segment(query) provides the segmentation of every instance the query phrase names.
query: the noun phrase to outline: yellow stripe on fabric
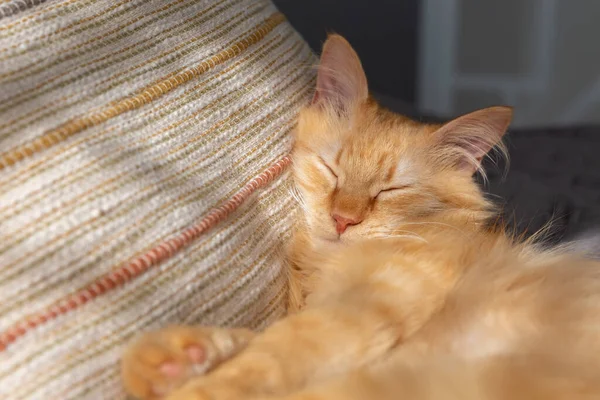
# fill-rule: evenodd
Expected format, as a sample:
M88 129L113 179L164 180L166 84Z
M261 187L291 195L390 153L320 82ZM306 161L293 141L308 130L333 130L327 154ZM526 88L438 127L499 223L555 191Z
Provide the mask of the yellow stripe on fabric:
M79 10L82 4L93 4L99 0L90 0L86 1L76 0L69 0L58 4L36 12L30 15L25 16L18 20L9 24L0 27L0 39L11 35L3 34L2 35L2 31L10 30L12 28L25 23L30 20L37 23L47 22L47 21L69 13L74 9ZM52 11L56 9L65 8L73 3L77 3L77 6L62 12L59 14L52 15L51 18L36 18L44 14L48 14ZM13 32L13 34L21 30L17 30ZM6 0L7 2L12 0Z
M0 107L0 112L6 111L34 98L50 92L54 90L63 88L69 84L85 78L96 72L103 70L119 62L126 61L132 57L154 48L161 42L154 37L148 37L116 51L80 65L74 66L63 71L59 74L39 83L34 87L22 91L8 101ZM207 22L211 18L215 18L238 2L233 0L212 14L206 15L225 2L227 0L221 0L191 17L162 31L160 39L165 40L184 33L200 24ZM11 126L27 117L38 114L45 109L56 105L56 100L7 122L0 125L0 129ZM74 71L78 71L79 75L39 91L38 90L60 78ZM74 93L64 98L63 102L78 94ZM95 66L86 72L82 70L89 66ZM94 65L107 60L106 64ZM34 73L20 77L26 78ZM162 55L167 56L171 52L167 52ZM214 29L220 29L222 24ZM208 35L204 34L199 39ZM3 133L0 137L7 136Z
M12 49L16 49L25 45L28 43L37 42L41 42L39 46L43 45L42 40L68 30L79 25L93 20L101 16L107 16L108 13L118 8L124 4L131 2L131 0L123 0L119 2L116 2L106 9L100 10L95 14L87 17L79 19L67 25L47 33L40 36L37 36L31 39L27 39L23 40L4 48L0 48L0 54L8 51ZM123 10L125 12L131 11L139 5L135 5L129 9ZM17 54L22 54L26 52L29 52L34 49L28 48L26 50ZM99 25L94 24L94 28Z
M228 79L232 79L226 75L246 62L252 60L239 71L244 72L247 66L251 67L256 62L252 58L265 50L272 51L272 47L266 48L277 39L282 39L276 45L289 38L290 32L270 40L254 52L230 66L187 90L180 95L154 108L148 109L137 117L144 122L142 128L146 127L175 112L187 104L200 98L211 90L215 89L218 84L211 84L216 81L220 84L226 84ZM105 130L97 132L90 136L86 136L44 158L40 159L0 181L0 189L20 184L29 179L33 178L37 172L51 168L65 161L65 159L54 159L67 151L81 145L96 145L115 137L120 133L108 134L115 131L116 127L111 127ZM50 182L53 191L61 189L64 185L72 183L79 173L87 167L94 164L111 155L107 153L83 166L76 171L72 171L67 182L61 178L61 185L57 186L54 182ZM231 101L223 103L219 98L198 112L209 112L217 107L222 107L230 105L232 101L238 101L240 96L233 96ZM19 203L18 208L12 208L16 203L0 207L0 216L20 212L25 204ZM181 124L170 124L168 129L162 129L142 138L137 143L146 142L153 138L167 132L171 129ZM28 204L32 196L47 196L52 192L43 192L41 188L28 195ZM124 147L119 147L119 152L127 149ZM100 141L92 142L99 137L103 137ZM219 81L223 76L227 76L224 81ZM71 158L77 154L72 153L67 159ZM191 117L196 117L200 113L194 113ZM230 95L228 94L221 99Z
M81 101L88 100L103 94L121 84L130 84L134 78L156 71L173 63L180 57L186 54L183 50L178 54L174 54L180 46L177 46L150 58L146 58L143 62L133 66L129 66L124 70L110 76L94 84L95 91L69 103L65 103L81 93L76 92L48 105L44 105L15 119L18 124L14 126L7 124L2 125L3 130L7 125L12 130L0 133L0 138L4 138L27 127L44 118L52 116L59 111L65 110ZM80 71L86 64L76 67L80 74L67 81L60 82L37 92L23 92L28 95L24 97L20 94L0 106L0 112L5 112L19 105L42 95L50 93L54 90L59 90L79 80L83 79L116 63L125 61L157 46L161 42L150 37L150 43L142 46L146 39L126 48L132 51L117 59L113 59L88 71ZM232 1L220 8L214 9L222 3L216 3L183 23L170 28L162 32L161 40L171 39L188 32L215 18L226 12L240 1L236 2ZM263 8L256 8L246 14L238 13L224 21L213 30L197 36L187 42L194 45L185 51L193 51L201 46L209 46L250 17L263 10ZM163 57L165 59L147 70L142 68ZM136 70L141 70L120 80L114 79ZM112 106L122 99L115 99L105 106ZM234 21L234 26L227 25L241 15L242 19ZM103 88L98 87L110 82L110 85ZM121 53L120 51L108 56L108 58ZM27 121L27 117L33 116L37 117ZM233 44L236 39L232 39L229 44ZM153 84L160 83L159 78ZM33 74L22 76L23 79ZM42 112L50 107L48 111Z
M179 96L161 104L159 109L151 109L141 115L139 119L144 121L141 128L145 128L152 123L156 122L198 99L215 88L216 85L208 85L216 81L221 85L227 85L228 81L239 73L243 73L250 70L255 64L277 48L289 38L289 33L282 37L276 36L241 60L189 89ZM15 202L0 208L0 218L17 215L33 207L48 196L88 177L86 167L95 166L101 169L114 164L99 164L105 159L114 155L114 152L107 152L83 165L76 170L70 172L68 179L60 178L56 181L48 182L49 187L42 187L29 193L25 201ZM157 146L167 144L167 140L173 136L165 135L184 123L192 120L202 114L206 114L231 105L240 101L240 91L228 93L185 118L130 143L130 146L120 146L115 152L125 152L142 143L148 142L157 136L164 135L164 140L154 142L146 147L136 148L137 152ZM53 156L59 155L68 150L80 145L96 145L114 137L120 133L107 136L113 129L109 129L97 133L90 137L84 137L63 149L56 152ZM19 184L28 179L34 178L35 174L29 174L31 165L24 169L18 171L18 175L6 178L5 182L0 182L0 186ZM242 112L257 102L265 103L269 98L257 98L244 105L223 121L228 123L239 120L249 114ZM33 166L45 169L49 169L64 161L60 159L48 164L49 158L34 162ZM89 140L100 136L104 136L102 140L89 143ZM294 45L282 52L282 56L293 50ZM208 132L204 132L198 136L206 138L213 129ZM261 74L268 73L269 69L261 68ZM184 127L178 134L190 130ZM284 63L276 67L283 68L288 64ZM265 78L256 76L256 80L261 81ZM256 112L256 108L252 108L249 112ZM232 70L234 75L226 76ZM223 133L220 129L214 133ZM78 205L82 199L77 199ZM140 130L139 126L133 130ZM70 155L75 156L76 152Z
M61 101L54 102L49 109L45 109L43 113L36 118L28 121L23 121L15 126L11 126L9 131L0 134L0 138L5 138L25 129L42 119L53 116L60 111L67 110L81 102L90 100L106 93L120 85L128 84L138 77L160 70L169 65L177 62L178 58L190 53L224 37L240 24L263 11L262 9L256 9L251 12L240 12L224 22L219 28L225 28L221 31L207 33L194 38L183 44L176 46L168 51L150 59L143 60L144 62L117 73L110 77L98 82L94 86L95 92L90 93L81 98L75 98L80 93L76 93L63 97ZM124 98L119 98L110 102L104 107L98 107L87 112L92 114L105 108L117 105ZM152 84L145 87L126 97L127 98L133 97L144 92ZM214 18L220 11L202 19L206 21ZM183 32L193 29L194 25L186 27ZM202 41L213 33L217 33L206 41ZM157 65L150 65L155 61L162 59ZM163 81L156 79L154 85ZM235 43L233 39L227 46ZM67 101L74 98L75 99L67 104ZM128 77L127 74L135 71ZM243 18L237 20L238 16ZM189 48L184 48L191 44ZM172 76L162 78L167 79Z
M7 184L13 186L15 182L22 182L26 179L29 179L28 174L22 174L21 171L15 171L15 175L12 177L7 177L0 183L0 187L1 187ZM155 109L155 111L150 110L145 112L140 116L145 117L149 114L153 116L152 121L155 121L154 114L165 115L162 110L158 110L158 114ZM140 76L144 73L147 73L154 70L158 70L165 65L162 63L158 65L153 67L149 70L139 72L134 76ZM217 40L221 38L221 32L217 37L212 37L207 41L203 43L205 45L210 44ZM203 87L200 90L198 85L195 86L196 90L195 94L202 93L207 93L207 88ZM134 77L130 77L118 83L128 83ZM167 79L171 78L175 74L169 74L162 78ZM94 94L98 95L104 93L109 89L106 89ZM109 105L112 106L121 100L115 100L117 101L110 102ZM32 165L40 165L41 161L37 161ZM95 138L100 134L96 133L90 137ZM87 138L82 139L82 143L87 142ZM235 66L237 66L241 63L236 61ZM29 170L29 166L25 167L25 171ZM235 40L233 40L228 43L233 44ZM231 68L228 67L225 71L229 71ZM46 168L46 165L41 165L41 167ZM217 75L223 75L220 71ZM250 30L246 32L249 33L254 30ZM0 211L5 208L0 207ZM111 87L115 85L114 81ZM113 128L109 128L106 132L110 130ZM195 96L195 98L199 98L199 96ZM245 19L240 20L245 22ZM52 113L52 110L47 113ZM168 101L167 105L171 103ZM152 83L156 84L156 81ZM190 93L187 90L186 93ZM154 86L152 85L146 85L149 86Z
M297 96L302 92L306 92L307 88L303 87L290 94L290 100L294 99L291 105L279 109L275 112L257 121L252 125L247 128L253 131L257 129L262 129L267 123L281 116L293 106L301 101ZM199 164L204 160L209 158L218 152L226 149L238 139L248 137L253 137L253 135L246 135L245 132L241 132L235 136L230 138L227 142L210 153L199 159L194 160L194 162L187 165L185 171L189 170L193 167ZM107 191L109 189L105 189L100 192L99 190L104 188L112 182L117 183L117 179L122 178L128 174L123 173L103 182L93 188L88 190L85 194L94 194L94 198ZM20 235L21 239L13 236L5 242L3 247L0 246L0 254L12 246L18 243L27 236ZM217 122L214 128L206 130L202 135L203 138L212 133L216 135L221 133L223 129L214 129L217 128L223 128L221 122ZM294 79L285 83L281 90L287 89L296 83L301 78L298 74ZM253 109L250 109L243 113L235 115L235 120L251 115ZM69 200L74 204L81 205L85 198L80 197ZM185 150L185 155L197 147L188 145L187 148L180 150ZM22 234L25 228L32 224L39 224L40 220L36 220L25 226L20 230ZM67 204L63 204L61 208L54 211L68 211ZM154 133L156 134L164 133L169 130L175 126L169 125L165 130ZM151 162L158 161L165 157L158 155ZM291 73L294 75L302 68L298 67ZM181 176L182 170L177 174L171 176L176 178ZM7 265L3 272L6 273L11 268ZM130 176L127 181L135 180L135 176ZM54 219L60 218L62 215L55 215ZM293 50L294 46L284 52L284 55L289 50ZM143 190L151 190L150 185ZM184 156L179 155L176 159L180 159ZM158 183L164 183L170 180L166 180ZM255 111L258 106L255 104L254 107ZM156 142L151 145L156 147ZM50 225L49 221L44 225ZM3 279L9 279L5 275ZM269 100L269 97L262 100ZM12 211L13 215L17 210ZM264 73L266 70L260 70ZM186 130L192 127L190 125ZM239 90L235 93L239 94ZM193 172L198 174L198 171ZM119 182L122 184L126 182ZM164 191L164 184L162 188Z
M51 147L71 136L86 129L100 124L114 117L141 107L147 104L215 67L238 55L252 45L260 41L278 25L284 21L285 17L280 13L274 13L252 34L227 49L222 51L195 67L148 88L140 95L125 99L99 113L85 117L76 118L55 129L49 131L39 138L31 142L0 155L0 170L12 165L36 153Z
M176 0L168 4L145 15L134 15L134 18L128 21L123 25L116 27L110 31L104 32L100 35L89 39L82 43L76 44L71 44L70 48L65 48L57 51L56 55L68 53L71 53L69 57L79 56L79 53L72 52L104 38L106 38L123 31L129 26L141 21L151 15L156 14L169 9L175 5L180 4L187 0ZM48 66L39 62L21 66L20 69L10 71L0 74L0 80L4 80L6 78L22 72L33 67L39 67L44 68ZM34 51L38 49L34 48L26 48L19 52L12 54L5 55L0 58L0 62L16 56L25 54L29 51ZM95 27L96 26L89 25L81 29L77 33L82 34L80 38L87 38L86 31ZM127 10L120 10L120 12L117 16L125 15ZM143 5L141 2L130 9ZM36 43L37 48L41 47L41 43ZM70 33L67 37L76 35L74 33ZM109 23L109 20L104 21Z
M61 57L51 59L49 63L45 64L40 62L22 66L20 69L2 73L0 73L0 82L5 81L9 76L13 79L21 79L38 74L51 68L57 67L64 63L80 58L92 52L96 52L107 46L114 46L115 42L123 40L127 41L132 35L145 36L144 29L148 28L161 23L174 15L194 6L197 2L195 1L177 0L163 7L153 11L143 16L138 16L124 24L117 27L109 32L105 32L84 42L70 47L57 52L57 55L65 55ZM256 1L257 7L267 7L265 0ZM233 3L229 3L224 5L223 9L229 9ZM132 29L124 29L130 25L134 25ZM179 4L179 7L170 9L172 6ZM144 19L142 24L135 25L135 24ZM151 19L148 19L149 16L155 16ZM207 33L214 33L211 30Z

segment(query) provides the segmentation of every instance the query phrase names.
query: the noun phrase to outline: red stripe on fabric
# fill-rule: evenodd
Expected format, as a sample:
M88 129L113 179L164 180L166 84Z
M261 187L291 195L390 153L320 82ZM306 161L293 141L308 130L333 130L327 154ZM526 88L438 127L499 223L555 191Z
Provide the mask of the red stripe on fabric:
M145 254L130 261L116 270L106 274L79 291L61 300L56 304L43 311L28 316L0 334L0 352L5 350L11 344L31 330L60 316L69 313L97 297L122 285L140 275L150 268L166 260L188 245L200 236L226 218L234 211L252 194L258 189L264 187L280 175L291 162L290 156L286 156L280 160L249 182L237 193L221 206L212 210L196 224L187 228L175 237L156 246Z

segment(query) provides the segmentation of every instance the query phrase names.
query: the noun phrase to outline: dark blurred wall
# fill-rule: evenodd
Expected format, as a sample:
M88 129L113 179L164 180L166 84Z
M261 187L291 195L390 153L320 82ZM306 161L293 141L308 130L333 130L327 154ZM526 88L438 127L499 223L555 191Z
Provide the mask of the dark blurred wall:
M274 0L274 2L315 51L318 52L328 32L336 32L346 37L357 51L362 61L372 90L389 97L411 103L415 101L417 62L418 0Z

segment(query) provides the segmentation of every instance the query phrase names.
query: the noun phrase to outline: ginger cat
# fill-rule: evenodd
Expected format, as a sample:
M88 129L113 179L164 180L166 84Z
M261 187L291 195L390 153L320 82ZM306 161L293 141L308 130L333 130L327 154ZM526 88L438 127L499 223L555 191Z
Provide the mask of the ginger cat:
M129 393L143 399L200 400L274 399L279 400L333 400L412 399L417 400L600 399L600 265L560 249L545 250L528 243L520 243L492 225L494 212L471 177L485 155L500 142L513 114L508 107L493 107L468 114L443 125L425 125L384 110L369 98L366 78L357 55L343 37L330 35L323 49L314 100L300 113L294 152L294 177L304 214L291 249L290 308L296 311L259 334L242 329L176 326L145 334L128 348L122 362L122 378Z

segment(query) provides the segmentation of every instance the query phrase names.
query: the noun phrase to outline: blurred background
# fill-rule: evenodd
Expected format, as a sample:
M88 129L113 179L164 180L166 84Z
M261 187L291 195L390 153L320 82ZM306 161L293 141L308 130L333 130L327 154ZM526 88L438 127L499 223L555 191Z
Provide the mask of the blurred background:
M508 139L511 155L510 173L504 178L502 162L497 168L490 164L491 178L485 189L504 207L507 220L520 231L531 233L553 220L549 239L557 241L569 239L583 232L600 226L600 51L597 43L600 38L600 1L587 0L275 0L276 4L317 53L329 31L343 34L359 53L375 96L390 109L421 119L444 120L486 106L504 104L515 107L515 117Z
M363 62L374 91L390 100L416 107L423 112L441 116L450 116L487 105L510 104L516 108L514 127L600 123L600 52L598 46L600 35L600 1L588 0L352 0L275 0L276 3L315 50L319 50L327 32L336 32L345 36L357 50Z

